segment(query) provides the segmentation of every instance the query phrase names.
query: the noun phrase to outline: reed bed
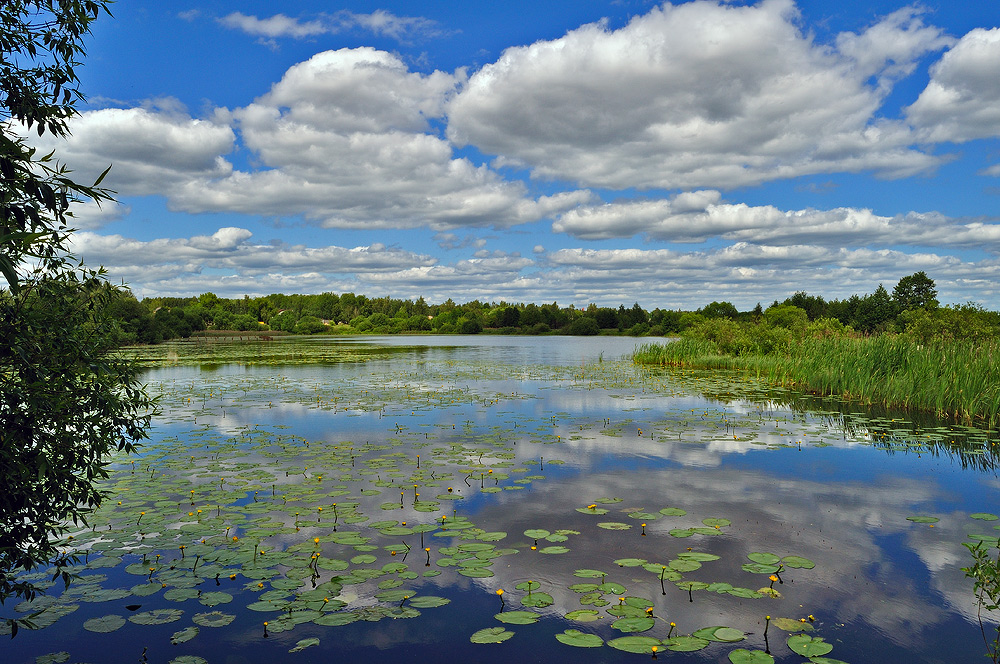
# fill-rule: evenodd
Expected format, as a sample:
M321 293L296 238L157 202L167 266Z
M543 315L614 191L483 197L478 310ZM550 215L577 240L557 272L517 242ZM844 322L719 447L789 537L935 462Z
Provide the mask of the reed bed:
M857 403L928 412L966 422L983 422L992 427L1000 422L1000 342L942 341L922 344L904 335L882 335L862 338L850 337L806 338L794 341L781 351L765 354L761 353L729 354L721 352L717 343L707 339L687 338L666 345L649 344L638 348L633 361L643 364L741 370L773 383L828 395L840 395Z

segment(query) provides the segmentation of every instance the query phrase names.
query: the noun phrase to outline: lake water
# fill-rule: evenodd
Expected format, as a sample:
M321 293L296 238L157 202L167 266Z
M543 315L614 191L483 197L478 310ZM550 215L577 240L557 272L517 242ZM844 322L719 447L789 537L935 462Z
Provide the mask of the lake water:
M23 631L0 647L0 661L138 662L383 661L609 662L651 657L654 643L662 660L699 662L741 661L739 651L769 651L776 662L803 662L793 647L849 663L977 662L986 653L971 583L960 569L972 561L962 542L997 539L996 433L798 395L720 373L641 368L624 360L641 340L614 337L420 337L286 339L252 344L193 343L159 347L146 377L163 410L139 456L115 460L106 505L69 544L85 553L76 583L17 610L21 616L42 608L41 630Z

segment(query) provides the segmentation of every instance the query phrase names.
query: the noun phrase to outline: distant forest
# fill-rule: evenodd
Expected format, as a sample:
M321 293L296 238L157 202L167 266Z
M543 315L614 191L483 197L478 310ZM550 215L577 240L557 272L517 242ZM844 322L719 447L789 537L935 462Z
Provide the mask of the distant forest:
M759 304L750 311L740 311L731 303L714 301L695 311L664 309L645 310L636 302L632 306L576 308L572 305L470 301L460 305L449 299L441 304L429 304L423 299L372 298L354 293L302 295L271 294L263 297L221 298L210 292L188 298L168 297L137 299L125 290L112 303L111 313L119 323L123 344L149 344L216 331L264 332L302 334L389 334L412 333L460 334L591 335L672 336L712 318L727 318L737 321L779 324L783 321L818 321L867 335L885 332L908 332L944 338L1000 337L1000 313L989 311L974 303L940 307L934 282L923 271L901 278L890 294L881 284L873 293L830 300L800 291L765 308Z

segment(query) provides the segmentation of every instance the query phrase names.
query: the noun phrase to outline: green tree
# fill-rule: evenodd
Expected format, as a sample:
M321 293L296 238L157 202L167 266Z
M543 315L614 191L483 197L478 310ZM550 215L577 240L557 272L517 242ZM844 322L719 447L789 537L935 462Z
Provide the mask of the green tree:
M928 277L925 272L919 271L911 275L901 278L894 288L892 297L900 311L905 311L919 308L928 309L938 308L937 293L934 280Z
M99 188L103 175L91 186L72 181L68 170L50 155L39 155L28 144L22 132L65 136L80 95L75 69L84 52L82 40L107 4L106 0L6 0L0 4L0 268L8 287L0 293L0 487L0 602L13 598L33 598L40 589L18 574L49 563L67 583L72 576L67 567L77 558L63 546L62 536L70 526L82 524L103 498L95 483L106 475L109 452L134 450L134 442L146 436L153 404L140 385L135 365L114 351L121 332L110 314L110 304L122 295L105 280L103 272L80 267L65 251L72 218L71 205L78 200L110 201L110 192ZM24 618L4 618L14 634Z

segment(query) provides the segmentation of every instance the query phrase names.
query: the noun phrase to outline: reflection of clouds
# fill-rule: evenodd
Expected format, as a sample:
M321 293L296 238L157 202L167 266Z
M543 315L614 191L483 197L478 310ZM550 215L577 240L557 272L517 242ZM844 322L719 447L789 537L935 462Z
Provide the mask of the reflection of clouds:
M811 613L819 617L818 634L834 640L838 623L851 626L843 639L859 643L885 639L912 653L928 649L958 614L974 626L977 606L961 567L971 562L961 543L969 531L966 516L952 513L933 528L905 520L949 498L934 475L900 475L894 460L868 446L866 429L844 432L835 421L737 398L715 403L683 391L705 386L659 385L642 394L643 384L600 382L635 374L618 369L595 381L571 379L575 366L549 382L544 371L500 376L495 366L449 368L430 362L416 373L366 374L367 369L342 371L325 382L316 374L297 374L279 384L259 379L249 396L229 397L174 414L209 430L190 445L203 448L208 439L238 436L257 425L275 440L287 435L318 442L289 463L309 465L309 474L329 473L328 485L345 484L362 515L421 524L453 509L485 529L509 533L497 546L520 548L520 553L495 559L492 579L467 579L449 567L440 577L413 581L420 595L464 590L483 593L482 602L496 602L495 589L505 588L508 609L521 608L516 583L537 579L557 602L542 613L559 616L584 607L569 585L592 580L572 576L577 568L601 568L633 594L653 600L656 615L676 621L682 632L724 623L752 633L748 647L760 646L763 614L797 618ZM783 574L782 599L745 600L696 590L693 602L670 581L663 596L656 575L641 568L618 568L615 558L637 557L665 564L690 547L722 556L683 578L758 589L769 584L766 577L741 570L753 550L803 556L817 562L814 570L789 569ZM399 487L381 487L378 496L358 495L386 472L365 462L398 454L396 484L408 485L415 452L441 483L438 487L421 486L420 493L432 499L452 485L466 500L442 502L434 514L415 512L409 487L401 510L381 511L381 503L399 501ZM535 473L547 476L519 490L482 495L475 475L466 486L467 468L485 450L484 463L493 463L498 440L513 444L514 464L529 470L511 475L501 486ZM573 529L564 555L546 555L530 551L531 540L521 535L526 528ZM726 462L743 464L752 451L802 441L802 452L771 452L775 471L731 469ZM717 516L733 521L719 536L669 537L670 528L700 526L703 518ZM629 506L654 512L665 506L683 507L689 515L649 521L643 538L639 521L621 511ZM359 458L350 479L339 478L342 468L326 457L332 446L352 444ZM269 537L268 543L282 549L327 532L304 525L299 533ZM603 495L625 498L602 517L575 512ZM373 390L365 404L387 403L386 411L347 410L363 390ZM883 471L876 480L857 479L852 464L874 464ZM375 545L396 544L362 524L342 526L375 537ZM996 496L1000 480L977 477L983 496ZM376 582L347 588L370 604ZM323 552L349 560L353 549L326 543ZM596 527L601 520L632 524L630 531L609 531ZM441 547L462 541L427 536L435 560ZM337 407L316 403L317 395L342 394ZM255 454L237 459L266 467L275 461ZM613 639L607 615L591 627ZM423 556L416 549L406 562L423 571ZM374 635L359 632L356 638L377 646ZM796 475L789 462L808 468L805 476ZM420 620L447 620L428 610ZM300 482L279 472L278 484ZM436 454L461 444L462 454ZM288 512L273 512L275 519L291 522ZM385 638L414 642L412 633ZM549 466L552 458L565 459L565 467ZM415 550L419 535L403 537ZM976 532L996 532L977 522ZM558 435L562 444L541 445ZM380 549L378 565L389 561Z
M946 621L949 613L940 607L940 595L926 596L919 589L921 573L896 560L881 538L910 531L914 525L906 520L916 506L939 498L938 486L916 479L898 478L878 487L852 482L829 483L774 477L759 472L727 470L696 472L679 469L599 474L556 484L534 483L532 499L520 501L508 537L517 541L522 528L577 529L584 533L565 543L572 551L562 556L542 556L527 550L495 567L498 577L490 587L510 587L527 577L542 579L561 613L580 608L579 596L565 588L585 580L571 575L578 566L609 571L609 579L625 584L629 593L653 599L658 609L687 630L711 624L728 624L752 632L761 611L794 618L813 613L825 620L851 624L864 623L907 647L920 640L928 628ZM817 564L814 570L786 569L781 600L740 600L734 597L695 592L695 603L668 582L666 598L661 595L656 576L640 568L617 568L614 558L637 557L664 563L689 547L722 555L722 560L705 563L702 569L685 575L685 580L722 581L754 589L768 585L765 575L751 575L739 569L751 551L808 557ZM971 594L955 576L962 559L955 538L941 539L942 533L926 528L931 540L913 547L922 560L926 560L937 592L939 579L954 590L947 602L961 602L964 616L974 604ZM702 518L721 515L733 522L719 537L671 538L668 529L701 525ZM624 506L640 506L652 512L666 506L683 507L689 515L647 522L645 539L640 534L640 522L621 512ZM574 510L601 496L621 496L623 503L602 505L612 511L602 517L579 515ZM511 508L505 505L490 506L477 518L481 522L510 519ZM634 527L621 533L597 529L597 521L622 521Z

